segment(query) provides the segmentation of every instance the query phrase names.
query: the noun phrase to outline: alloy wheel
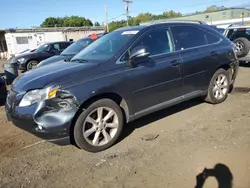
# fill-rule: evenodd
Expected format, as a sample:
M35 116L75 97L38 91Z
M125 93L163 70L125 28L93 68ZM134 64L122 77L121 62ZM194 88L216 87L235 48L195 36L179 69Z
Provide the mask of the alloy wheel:
M221 99L226 96L226 95L228 91L228 81L227 77L223 74L219 74L215 80L213 90L213 94L215 98L220 100Z
M242 42L238 42L236 43L237 47L236 47L238 52L242 52L243 48L244 48L244 44Z
M118 116L114 110L110 108L106 107L98 107L89 114L86 118L83 124L83 136L86 141L93 146L100 146L105 145L111 141L115 136L118 130L119 123L118 118Z
M29 62L27 66L27 70L31 70L36 68L38 64L38 62L34 61L30 61L32 62Z

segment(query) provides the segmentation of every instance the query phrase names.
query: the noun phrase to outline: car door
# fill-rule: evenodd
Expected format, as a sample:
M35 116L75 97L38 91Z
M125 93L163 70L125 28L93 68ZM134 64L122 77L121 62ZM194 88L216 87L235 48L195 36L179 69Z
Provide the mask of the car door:
M42 61L55 55L60 54L60 48L58 43L51 43L53 44L48 44L43 50L41 54L36 58L40 61Z
M156 28L147 32L130 48L130 52L137 48L143 47L147 48L150 54L149 58L143 62L132 68L128 72L129 80L129 87L132 88L133 94L133 108L135 114L144 114L154 110L163 107L166 102L176 98L180 97L181 85L182 84L181 77L180 68L181 58L178 52L175 51L170 32L168 28Z
M176 50L180 52L182 59L181 69L181 73L183 77L183 91L182 89L184 95L195 94L193 95L200 94L206 90L210 80L210 76L209 71L211 67L215 67L219 60L219 53L216 45L221 39L213 34L201 29L194 26L187 26L180 25L178 26L171 27L171 31L172 31L176 47Z

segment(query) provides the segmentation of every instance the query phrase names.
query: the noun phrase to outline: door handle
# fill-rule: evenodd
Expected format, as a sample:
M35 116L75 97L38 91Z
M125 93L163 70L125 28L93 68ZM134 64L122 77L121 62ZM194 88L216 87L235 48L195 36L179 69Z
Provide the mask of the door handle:
M181 61L179 60L173 60L170 64L171 67L176 67L180 65L181 63Z

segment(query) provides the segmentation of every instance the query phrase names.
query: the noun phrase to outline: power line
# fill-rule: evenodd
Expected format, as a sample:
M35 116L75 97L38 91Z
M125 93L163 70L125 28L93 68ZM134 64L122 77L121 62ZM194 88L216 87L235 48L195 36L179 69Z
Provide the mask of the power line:
M111 17L113 18L108 19L108 21L114 20L121 17L125 15L126 14L122 14L115 17Z

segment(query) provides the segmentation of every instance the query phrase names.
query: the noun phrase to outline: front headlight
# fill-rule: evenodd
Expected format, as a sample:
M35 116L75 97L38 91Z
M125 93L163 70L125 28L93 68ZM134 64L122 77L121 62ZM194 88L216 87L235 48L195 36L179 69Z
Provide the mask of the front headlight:
M23 63L25 60L25 58L21 58L17 59L18 62Z
M40 89L32 90L26 93L23 97L20 103L19 102L19 107L23 107L33 105L31 104L37 103L44 100L51 99L55 97L56 97L56 93L58 90L58 88L52 87L54 88L49 87L51 88Z

